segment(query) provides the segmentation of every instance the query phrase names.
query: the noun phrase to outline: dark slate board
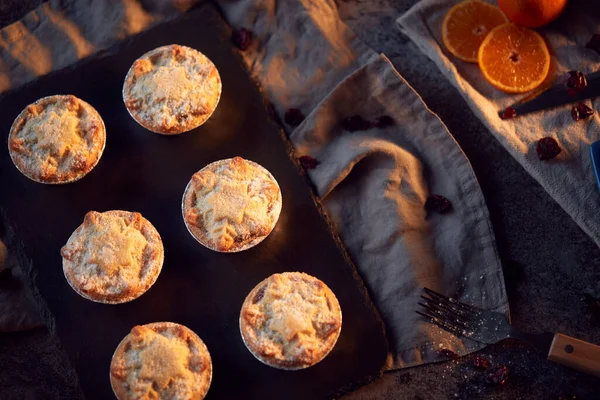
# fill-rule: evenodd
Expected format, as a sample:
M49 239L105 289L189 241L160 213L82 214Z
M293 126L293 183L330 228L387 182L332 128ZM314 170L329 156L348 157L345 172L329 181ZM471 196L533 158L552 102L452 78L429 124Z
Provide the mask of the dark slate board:
M0 204L22 245L25 268L35 286L50 325L59 337L77 373L86 396L91 399L107 399L112 397L109 381L109 365L113 351L132 326L157 321L172 321L184 324L199 334L210 350L214 366L213 382L207 398L310 399L332 397L380 376L387 353L387 344L382 323L354 267L321 212L299 167L289 156L290 148L279 125L270 119L262 97L230 43L230 30L213 6L204 5L177 20L152 29L105 53L40 79L0 99L0 125L4 146L0 151ZM339 298L343 313L343 325L339 341L330 355L314 367L295 372L283 371L263 365L248 352L241 339L238 326L239 311L246 294L260 281L273 273L298 270L311 274L326 282ZM138 210L156 226L165 243L165 263L156 284L138 300L122 305L102 305L80 298L68 285L63 275L59 250L89 210L105 211L112 209ZM183 191L192 174L210 162L236 155L256 161L270 170L278 181L283 194L283 210L275 230L264 242L250 250L235 254L222 254L211 251L198 244L185 228L180 208ZM107 127L107 145L100 163L87 177L73 184L58 186L37 184L21 175L11 163L6 146L8 132L13 120L26 105L41 97L58 93L71 93L89 102L101 113ZM201 50L217 65L223 81L223 93L217 110L204 126L180 136L166 137L145 130L128 115L121 98L123 79L132 62L148 50L173 42Z

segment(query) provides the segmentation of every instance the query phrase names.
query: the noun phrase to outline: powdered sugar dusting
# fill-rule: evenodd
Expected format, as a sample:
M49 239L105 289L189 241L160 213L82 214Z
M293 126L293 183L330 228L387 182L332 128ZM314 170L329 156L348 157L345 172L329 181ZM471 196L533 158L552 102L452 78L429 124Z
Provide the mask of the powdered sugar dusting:
M133 118L146 128L158 133L171 134L181 133L193 129L205 122L216 108L221 92L221 80L215 65L205 56L197 50L185 46L169 45L152 50L136 60L127 75L123 90L124 101Z
M277 221L281 210L281 193L276 181L268 171L256 163L235 156L235 158L218 161L208 165L193 176L184 194L183 205L184 218L190 232L205 246L218 251L240 251L259 243L271 232Z
M112 303L132 300L142 294L154 283L162 267L163 249L160 237L153 226L139 214L122 211L111 211L100 213L92 211L86 215L84 222L71 236L61 251L63 258L63 268L68 281L75 290L83 296L92 300Z

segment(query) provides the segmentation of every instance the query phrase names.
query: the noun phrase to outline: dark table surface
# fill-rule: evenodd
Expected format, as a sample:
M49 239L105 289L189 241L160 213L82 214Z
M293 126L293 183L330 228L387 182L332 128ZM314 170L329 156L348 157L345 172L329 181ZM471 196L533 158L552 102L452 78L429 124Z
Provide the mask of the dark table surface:
M395 27L395 19L418 0L350 0L337 2L341 18L372 48L387 55L398 70L422 97L430 109L441 117L470 160L481 185L490 213L504 270L513 325L530 332L557 331L600 344L600 321L590 317L582 298L585 293L600 298L600 250L593 242L508 153L476 118L456 91L429 60ZM549 400L568 395L581 399L600 399L600 380L549 362L530 345L507 341L487 348L478 354L489 359L493 365L507 365L509 369L508 381L500 388L485 385L482 381L483 374L472 367L472 356L449 362L422 366L388 373L381 379L349 395L343 399L514 399ZM43 398L78 398L79 392L65 366L66 360L55 340L43 329L0 336L0 399ZM42 1L36 0L1 0L0 5L0 26L17 19Z

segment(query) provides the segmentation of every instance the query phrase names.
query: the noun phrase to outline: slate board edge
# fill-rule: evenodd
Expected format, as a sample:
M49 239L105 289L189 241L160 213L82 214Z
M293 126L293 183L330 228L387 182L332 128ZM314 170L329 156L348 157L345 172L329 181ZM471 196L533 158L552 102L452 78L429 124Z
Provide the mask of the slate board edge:
M261 84L248 75L260 93L264 107L269 117L269 123L275 125L290 158L310 188L310 195L319 213L325 222L338 249L349 267L352 275L359 289L363 294L363 302L375 315L385 338L387 338L384 323L378 310L371 300L368 290L359 274L338 233L333 222L326 212L320 200L314 193L314 187L297 159L292 145L287 136L277 115L272 112L270 103L265 96ZM56 326L54 317L40 293L35 282L37 274L23 244L16 236L5 211L0 206L0 221L4 226L5 237L2 238L9 250L11 265L18 264L21 268L38 310L51 333L56 337ZM139 36L147 34L151 29L130 37L121 42L88 57L63 68L39 77L23 85L0 94L0 101L16 92L26 90L40 79L49 77L76 69L83 65L117 53L127 46ZM172 24L181 19L189 18L189 13L202 8L213 8L220 17L221 23L215 24L225 31L224 37L230 37L232 31L220 10L211 2L200 4L179 17L163 22L163 24ZM358 381L340 388L336 392L331 394L332 397L338 397L357 389L374 381L382 376L385 364L382 365L378 374L370 375L364 377ZM233 55L244 70L248 71L239 52L234 50ZM77 374L73 366L69 364L69 375L78 381ZM8 142L4 142L5 149Z

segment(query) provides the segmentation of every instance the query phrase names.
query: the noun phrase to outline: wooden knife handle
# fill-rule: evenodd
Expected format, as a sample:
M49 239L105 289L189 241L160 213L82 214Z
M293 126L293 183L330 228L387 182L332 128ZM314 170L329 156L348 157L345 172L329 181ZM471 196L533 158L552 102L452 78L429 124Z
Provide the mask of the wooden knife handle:
M599 346L558 333L554 336L548 355L548 359L552 361L596 376L600 376L600 346Z

